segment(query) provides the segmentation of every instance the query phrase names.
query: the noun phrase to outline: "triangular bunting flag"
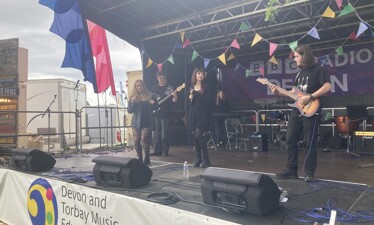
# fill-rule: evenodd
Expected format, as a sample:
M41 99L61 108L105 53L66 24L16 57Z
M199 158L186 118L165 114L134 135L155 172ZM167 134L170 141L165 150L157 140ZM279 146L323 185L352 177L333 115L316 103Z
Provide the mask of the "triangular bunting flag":
M247 70L246 68L246 78L250 77L250 76L252 72L251 70Z
M186 32L182 31L178 34L180 34L181 42L184 42L185 33Z
M256 115L258 114L253 114L255 115L250 116L253 122L258 122L256 120L257 116Z
M172 55L170 55L168 59L168 61L174 65L174 60Z
M225 65L226 65L226 60L225 53L223 53L218 57L221 62Z
M337 5L340 11L342 4L342 0L336 0Z
M243 21L240 26L239 30L241 31L245 31L249 30L249 25Z
M289 45L289 46L294 53L296 49L298 44L298 41L293 41L295 42L291 42Z
M356 38L356 34L357 33L353 32L349 35L348 39L353 40L358 40Z
M324 17L331 18L335 18L335 12L329 7L327 7L327 8L323 14L321 15Z
M262 40L262 37L258 34L256 32L256 34L252 42L251 47L258 43L258 42Z
M259 70L259 71L262 75L263 77L265 74L264 67L260 67Z
M277 64L278 66L278 63L275 57L273 56L269 59L269 63L270 62L274 64Z
M266 116L265 114L261 114L262 122L265 122Z
M181 43L178 41L177 40L175 47L178 48L182 48L182 43Z
M343 55L344 54L343 47L341 46L334 51L336 51L338 55Z
M231 60L235 58L232 52L227 59L227 61Z
M368 27L365 23L361 22L357 33L356 38L358 37L364 32L368 29Z
M237 71L240 67L241 66L237 63L234 69L234 71Z
M320 37L316 28L314 26L307 34L313 37L314 38L318 39L319 41L320 39Z
M273 55L274 52L278 46L278 44L269 42L269 58L272 54Z
M184 48L190 45L190 40L188 39L186 39L185 42L184 42L182 47Z
M340 17L351 13L355 11L354 10L353 6L349 3L350 4L347 4L344 8L339 14L337 17Z
M321 65L323 65L327 63L328 62L328 58L330 58L326 55L322 56L319 58L319 60Z
M157 64L158 68L158 71L161 72L162 70L163 64L161 63L162 64Z
M328 121L328 120L332 119L332 114L331 113L327 111L326 115L325 116L324 121Z
M236 39L236 37L231 44L230 46L234 48L240 49L240 47Z
M204 59L204 68L206 69L208 67L210 60L211 59Z
M149 57L148 60L146 67L147 68L151 66L153 62Z
M192 55L191 61L193 61L195 59L197 59L195 58L199 55L198 54L194 49L194 51Z

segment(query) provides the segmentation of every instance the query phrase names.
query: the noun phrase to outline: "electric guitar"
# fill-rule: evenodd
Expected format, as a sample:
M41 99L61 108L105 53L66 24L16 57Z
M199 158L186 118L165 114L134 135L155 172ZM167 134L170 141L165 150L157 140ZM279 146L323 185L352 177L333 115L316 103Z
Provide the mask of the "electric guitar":
M301 104L297 101L299 97L303 96L307 96L310 94L306 94L296 87L293 87L293 92L290 92L270 82L265 78L259 78L255 80L257 81L268 86L275 85L273 86L277 87L278 92L287 96L295 100L295 102L291 104L287 104L290 106L298 109L300 112L302 116L309 117L313 116L316 113L320 106L320 101L319 99L315 99L311 101L307 104L305 105Z
M162 98L158 98L157 101L158 105L160 105L164 102L173 95L172 94L172 93ZM184 88L185 88L185 83L183 83L183 84L176 88L174 91L179 92ZM153 112L155 112L159 110L161 108L158 108L158 109Z

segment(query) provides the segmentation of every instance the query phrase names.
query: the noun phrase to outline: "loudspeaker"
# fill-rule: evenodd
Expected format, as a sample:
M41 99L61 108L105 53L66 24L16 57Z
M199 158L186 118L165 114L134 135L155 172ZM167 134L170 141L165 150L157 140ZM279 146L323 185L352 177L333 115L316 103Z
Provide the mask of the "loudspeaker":
M237 211L257 215L265 215L278 208L279 204L280 190L274 181L268 176L264 174L254 173L246 171L234 170L221 168L209 167L202 174L201 190L204 203L211 205L220 206L229 210Z
M249 137L250 141L250 149L253 151L268 151L268 138L266 134L253 134Z
M42 151L37 149L13 149L12 152L13 154L11 160L12 166L19 169L29 171L38 172L42 172L51 170L54 166L56 162L56 160L51 156L45 152Z
M354 152L361 153L369 153L374 154L374 132L356 131L354 136L353 139L353 148Z
M111 156L99 156L91 160L96 163L93 169L94 177L97 184L101 184L111 186L121 186L125 188L137 188L148 184L152 176L153 172L147 165L143 163L139 160L134 158L119 157Z

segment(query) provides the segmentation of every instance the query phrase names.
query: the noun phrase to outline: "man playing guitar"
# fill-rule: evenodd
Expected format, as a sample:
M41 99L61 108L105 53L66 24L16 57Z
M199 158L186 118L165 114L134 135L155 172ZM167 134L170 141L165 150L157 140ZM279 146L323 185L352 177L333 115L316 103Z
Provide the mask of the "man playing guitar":
M155 130L152 136L153 153L149 154L152 156L168 156L169 152L169 142L168 138L169 134L169 125L172 114L172 109L173 105L177 100L177 93L170 84L167 83L166 78L164 74L159 71L156 75L158 84L154 86L151 92L157 97L160 108L154 112L155 126Z
M317 164L317 148L318 128L320 121L320 108L316 110L318 112L311 114L304 113L304 109L306 109L319 98L328 93L331 89L330 79L323 67L316 63L311 48L307 45L302 45L297 47L294 53L295 61L300 70L296 76L294 83L295 88L294 88L286 93L274 84L268 84L273 93L290 96L291 95L296 95L295 102L295 107L292 111L288 122L286 139L287 161L287 167L282 172L276 173L275 178L282 179L298 179L298 152L297 145L299 134L303 131L306 142L306 153L305 160L303 164L303 170L306 182L313 182ZM302 93L295 94L298 90L299 89Z

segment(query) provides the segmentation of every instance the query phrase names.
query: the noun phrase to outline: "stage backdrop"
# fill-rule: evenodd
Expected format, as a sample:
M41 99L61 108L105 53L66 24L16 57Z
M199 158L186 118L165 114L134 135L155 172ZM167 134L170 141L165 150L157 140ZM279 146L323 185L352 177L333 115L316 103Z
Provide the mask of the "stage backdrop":
M247 108L255 105L260 106L279 103L290 100L286 98L281 100L273 95L267 87L256 81L257 78L266 78L271 82L287 89L291 88L294 78L299 70L292 58L286 56L277 58L278 64L268 63L264 60L249 62L244 66L252 71L247 78L245 69L241 67L231 68L223 68L221 85L229 97L235 108ZM347 100L352 99L356 102L339 102L343 105L358 104L357 99L351 96L364 95L372 95L374 92L374 82L373 43L344 47L344 55L339 55L335 52L315 51L314 54L321 65L325 67L328 72L332 86L332 90L324 100L330 106L329 107L339 103L335 101L330 104L326 100L342 97ZM264 66L265 74L263 77L258 69ZM368 104L364 101L363 104ZM322 106L326 107L326 104Z

